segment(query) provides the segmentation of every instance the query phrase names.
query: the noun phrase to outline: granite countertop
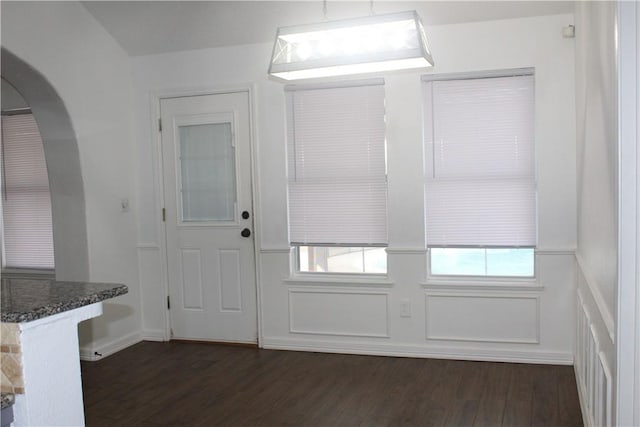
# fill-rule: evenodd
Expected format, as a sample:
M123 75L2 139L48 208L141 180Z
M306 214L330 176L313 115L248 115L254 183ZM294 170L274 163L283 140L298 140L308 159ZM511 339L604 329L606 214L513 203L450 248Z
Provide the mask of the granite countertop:
M73 282L37 279L25 279L3 278L1 282L1 322L14 323L28 322L98 302L128 293L128 287L122 284L108 283Z
M4 409L9 407L13 405L15 398L14 394L12 393L3 393L5 392L1 393L1 409Z

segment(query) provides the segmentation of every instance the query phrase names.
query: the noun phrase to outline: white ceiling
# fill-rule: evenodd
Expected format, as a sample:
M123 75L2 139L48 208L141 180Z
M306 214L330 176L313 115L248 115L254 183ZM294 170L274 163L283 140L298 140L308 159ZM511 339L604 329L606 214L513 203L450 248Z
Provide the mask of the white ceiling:
M324 20L322 1L237 1L84 1L83 5L104 27L129 55L136 56L176 51L266 42L271 42L275 36L276 27L316 22ZM439 1L374 1L373 11L378 14L406 10L417 10L426 26L569 13L573 13L573 2L567 1ZM332 0L327 3L327 19L331 20L370 15L370 1L342 1Z

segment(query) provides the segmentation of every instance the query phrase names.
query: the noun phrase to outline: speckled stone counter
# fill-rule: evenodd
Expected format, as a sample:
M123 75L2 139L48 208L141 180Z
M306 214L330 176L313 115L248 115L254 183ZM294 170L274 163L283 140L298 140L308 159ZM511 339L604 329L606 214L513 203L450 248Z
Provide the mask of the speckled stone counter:
M71 282L47 280L25 279L3 278L1 282L1 321L11 323L28 322L98 302L128 293L128 287L120 284L104 283Z

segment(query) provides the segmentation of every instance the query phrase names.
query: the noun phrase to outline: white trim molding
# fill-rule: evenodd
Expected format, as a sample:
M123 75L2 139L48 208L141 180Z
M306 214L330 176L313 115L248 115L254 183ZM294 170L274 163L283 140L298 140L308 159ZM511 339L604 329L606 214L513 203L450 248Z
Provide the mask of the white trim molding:
M264 246L258 249L260 253L267 254L275 253L276 254L285 254L289 255L291 252L293 248L288 246Z
M615 343L615 329L613 316L608 308L606 303L599 289L595 284L596 283L581 256L577 252L575 256L578 265L583 275L588 288L594 300L612 343Z
M597 329L594 324L588 308L584 302L582 293L578 289L577 296L578 309L577 314L576 341L576 350L574 367L578 392L583 419L586 426L613 426L613 385L611 371L605 354L602 349Z
M160 245L159 243L149 242L145 242L143 243L138 243L136 247L137 249L142 250L160 250Z
M640 425L640 272L638 268L640 264L640 219L638 215L640 208L640 176L639 172L640 154L638 147L640 143L640 81L638 77L640 56L640 7L636 1L618 1L616 23L617 48L618 140L618 271L616 318L616 374L615 381L616 393L615 421L617 425Z
M163 330L157 329L155 330L143 329L141 335L141 340L146 341L163 342L167 341Z
M576 249L574 248L535 248L535 255L553 255L568 256L572 256L576 254Z
M329 287L355 287L386 288L390 288L394 286L394 282L385 279L381 279L368 276L364 276L357 278L345 278L334 275L324 275L324 273L320 273L316 276L310 277L295 276L283 279L283 284L290 286L300 286Z
M517 350L481 347L465 347L422 345L415 345L385 341L369 342L364 342L360 340L344 341L335 341L315 339L311 340L300 337L264 337L263 348L267 349L366 355L402 357L445 359L519 363L573 365L573 357L571 353L530 350Z
M390 338L390 310L389 293L383 292L353 290L319 289L310 289L289 289L288 296L289 320L289 333L294 334L333 336L341 336L361 338ZM332 330L319 328L315 329L308 328L302 329L295 327L294 308L294 296L297 294L306 295L310 296L314 294L320 297L330 295L341 296L343 299L348 296L379 297L383 299L384 313L377 311L377 315L384 316L384 328L379 332L368 332L348 331L348 325L341 325L342 330ZM364 304L361 300L360 308L361 310ZM373 326L372 321L368 321L369 326ZM361 319L357 319L357 323L362 323ZM334 313L339 314L339 310ZM307 318L307 322L311 321ZM321 317L326 318L326 316Z
M546 287L534 281L493 281L480 278L477 280L431 280L420 284L425 290L440 291L454 290L467 291L482 291L519 292L542 292Z
M440 292L425 292L425 337L427 340L465 342L481 342L501 344L540 344L540 298L538 294L532 294L510 293L505 292L497 293ZM495 338L490 337L451 335L438 335L433 332L433 327L434 319L431 317L434 311L430 309L430 300L439 298L479 299L490 300L532 300L535 306L532 319L525 319L532 323L535 330L532 337Z
M421 247L412 248L392 247L388 247L385 249L388 255L420 255L425 256L427 253L427 248Z
M80 359L84 361L96 361L102 359L140 342L144 340L140 332L135 332L125 336L111 341L111 342L92 347L86 347L80 348Z

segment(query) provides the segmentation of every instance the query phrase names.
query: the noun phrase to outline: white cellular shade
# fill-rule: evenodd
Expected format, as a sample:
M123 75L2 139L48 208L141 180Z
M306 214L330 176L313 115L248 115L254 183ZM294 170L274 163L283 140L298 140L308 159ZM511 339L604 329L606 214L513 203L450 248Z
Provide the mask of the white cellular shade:
M534 75L515 76L467 79L463 80L438 80L425 83L425 171L426 237L429 246L520 246L531 247L536 245L536 195L534 139Z
M2 116L2 178L3 182L2 201L3 225L3 258L4 268L54 269L54 258L51 204L47 171L42 141L36 122L31 114Z
M354 246L387 245L387 186L386 177L384 89L383 85L362 85L360 86L295 90L287 92L288 118L288 181L290 242L295 245L349 245Z

